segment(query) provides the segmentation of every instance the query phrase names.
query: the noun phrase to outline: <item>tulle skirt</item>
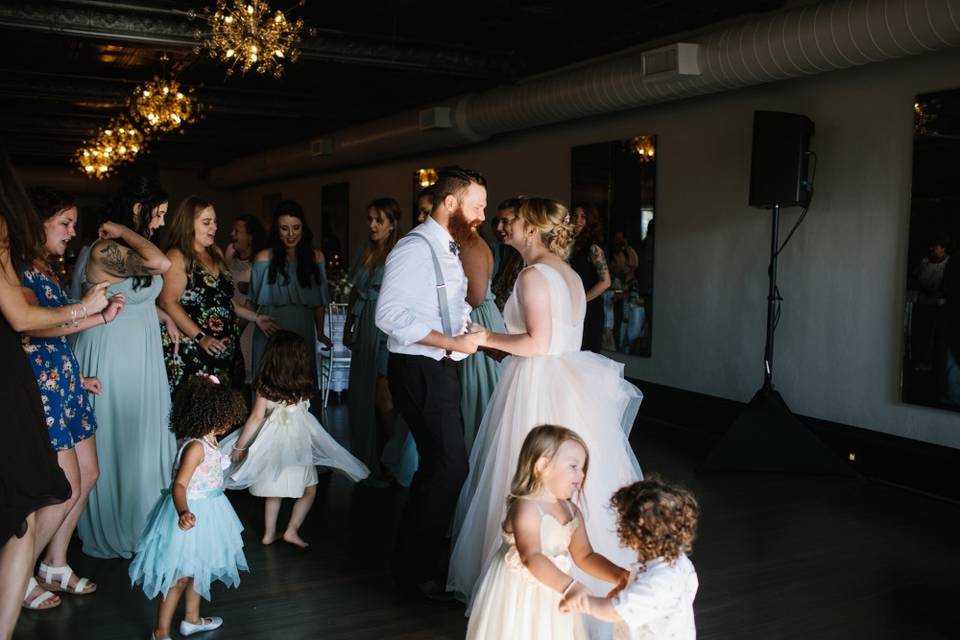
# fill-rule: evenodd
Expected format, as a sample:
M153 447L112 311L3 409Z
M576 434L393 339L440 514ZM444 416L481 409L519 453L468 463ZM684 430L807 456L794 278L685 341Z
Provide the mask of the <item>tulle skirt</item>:
M628 567L636 560L635 553L621 546L617 537L615 513L609 507L610 498L617 489L642 478L640 467L627 439L642 398L640 391L624 380L622 364L590 352L581 351L533 358L513 357L506 366L482 421L470 458L470 472L460 494L454 521L454 546L450 561L447 588L469 603L483 568L491 561L501 542L501 527L505 514L505 501L524 438L533 427L551 423L578 432L589 448L590 462L580 506L584 513L587 533L594 549L620 566ZM606 593L611 587L597 580L579 575L580 579L596 593Z
M561 595L539 582L520 562L515 549L503 544L495 555L478 588L466 635L467 640L504 640L508 638L519 640L586 640L588 635L583 618L580 614L563 614L558 609ZM565 563L554 561L562 570L569 571L572 564L567 554Z
M314 466L328 467L342 473L355 482L369 476L369 470L334 439L308 410L309 402L305 401L298 404L277 406L269 413L259 431L248 445L247 456L243 461L230 467L224 480L225 487L229 489L251 488L256 495L270 495L271 486L283 489L283 494L271 497L299 497L305 487L316 483L316 471L310 472ZM220 443L219 448L225 455L229 455L240 434L238 429ZM292 482L303 484L294 492Z
M249 570L243 551L242 524L221 489L205 497L188 497L189 509L196 517L196 525L185 532L178 527L179 517L171 495L165 490L148 517L147 524L136 546L136 555L128 569L132 585L141 583L148 598L164 595L177 580L186 577L193 577L193 589L205 599L210 600L210 585L218 580L231 588L240 584L239 572Z

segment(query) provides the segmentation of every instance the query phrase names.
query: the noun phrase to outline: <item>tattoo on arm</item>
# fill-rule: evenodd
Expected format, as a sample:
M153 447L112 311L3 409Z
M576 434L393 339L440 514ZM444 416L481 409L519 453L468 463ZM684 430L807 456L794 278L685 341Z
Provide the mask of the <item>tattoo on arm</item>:
M593 245L591 249L591 259L598 276L602 277L608 272L608 267L603 250L598 245Z
M111 241L100 250L102 267L110 274L119 277L148 276L152 275L151 270L146 267L141 256L132 250L127 250L126 256L116 242Z

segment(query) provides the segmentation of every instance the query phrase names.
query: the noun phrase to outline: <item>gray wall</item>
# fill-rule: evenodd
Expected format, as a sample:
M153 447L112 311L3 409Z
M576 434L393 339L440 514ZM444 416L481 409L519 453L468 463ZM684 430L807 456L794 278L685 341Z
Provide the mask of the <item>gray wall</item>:
M898 399L912 146L912 103L916 93L960 86L960 51L949 51L679 102L594 120L524 132L471 147L341 172L252 187L232 193L235 211L246 206L258 211L264 194L278 192L301 200L318 217L321 184L350 181L352 247L364 241L364 205L377 196L393 196L407 209L412 198L411 173L419 167L458 163L482 171L490 181L488 215L499 200L520 193L569 200L569 147L646 133L658 135L657 223L653 357L646 359L624 357L628 376L746 402L761 382L770 214L746 207L753 110L764 109L803 113L817 123L813 147L819 158L815 200L807 219L782 257L779 282L785 301L777 338L775 382L794 412L960 449L960 414L902 404ZM786 210L784 226L792 225L798 211Z

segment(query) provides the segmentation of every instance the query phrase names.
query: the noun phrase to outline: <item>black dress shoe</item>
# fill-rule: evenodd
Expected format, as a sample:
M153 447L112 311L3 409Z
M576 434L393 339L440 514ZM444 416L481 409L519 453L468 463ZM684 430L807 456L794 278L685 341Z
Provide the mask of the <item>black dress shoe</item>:
M416 587L420 594L430 600L438 602L448 602L453 600L453 594L446 591L438 579L430 579L432 580L417 584Z

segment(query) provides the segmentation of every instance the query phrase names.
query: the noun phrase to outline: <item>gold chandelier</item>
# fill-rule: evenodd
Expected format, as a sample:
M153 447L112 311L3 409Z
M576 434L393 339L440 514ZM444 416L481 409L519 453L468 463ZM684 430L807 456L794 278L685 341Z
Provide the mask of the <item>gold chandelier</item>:
M176 130L183 125L195 122L201 113L201 107L197 101L189 95L193 91L182 92L180 83L172 77L165 79L155 75L153 79L137 87L130 100L130 113L141 122L150 131L168 132Z
M644 135L638 136L631 139L628 146L630 151L638 155L641 162L650 162L654 160L655 152L654 137Z
M194 34L209 52L210 56L228 65L227 74L231 75L239 65L242 75L254 68L259 74L271 74L276 78L283 76L283 61L296 62L300 54L295 45L300 41L304 23L301 18L290 22L282 11L272 11L266 0L217 0L215 11L207 17L211 33L204 39L205 34L199 31ZM301 0L297 6L305 4Z
M125 115L121 114L110 121L106 127L99 129L93 139L84 142L74 155L74 161L85 175L92 178L101 179L108 177L117 166L123 163L132 161L145 149L145 135L131 123Z
M436 183L438 179L438 170L434 168L425 168L419 169L415 172L415 181L421 189L426 188Z

